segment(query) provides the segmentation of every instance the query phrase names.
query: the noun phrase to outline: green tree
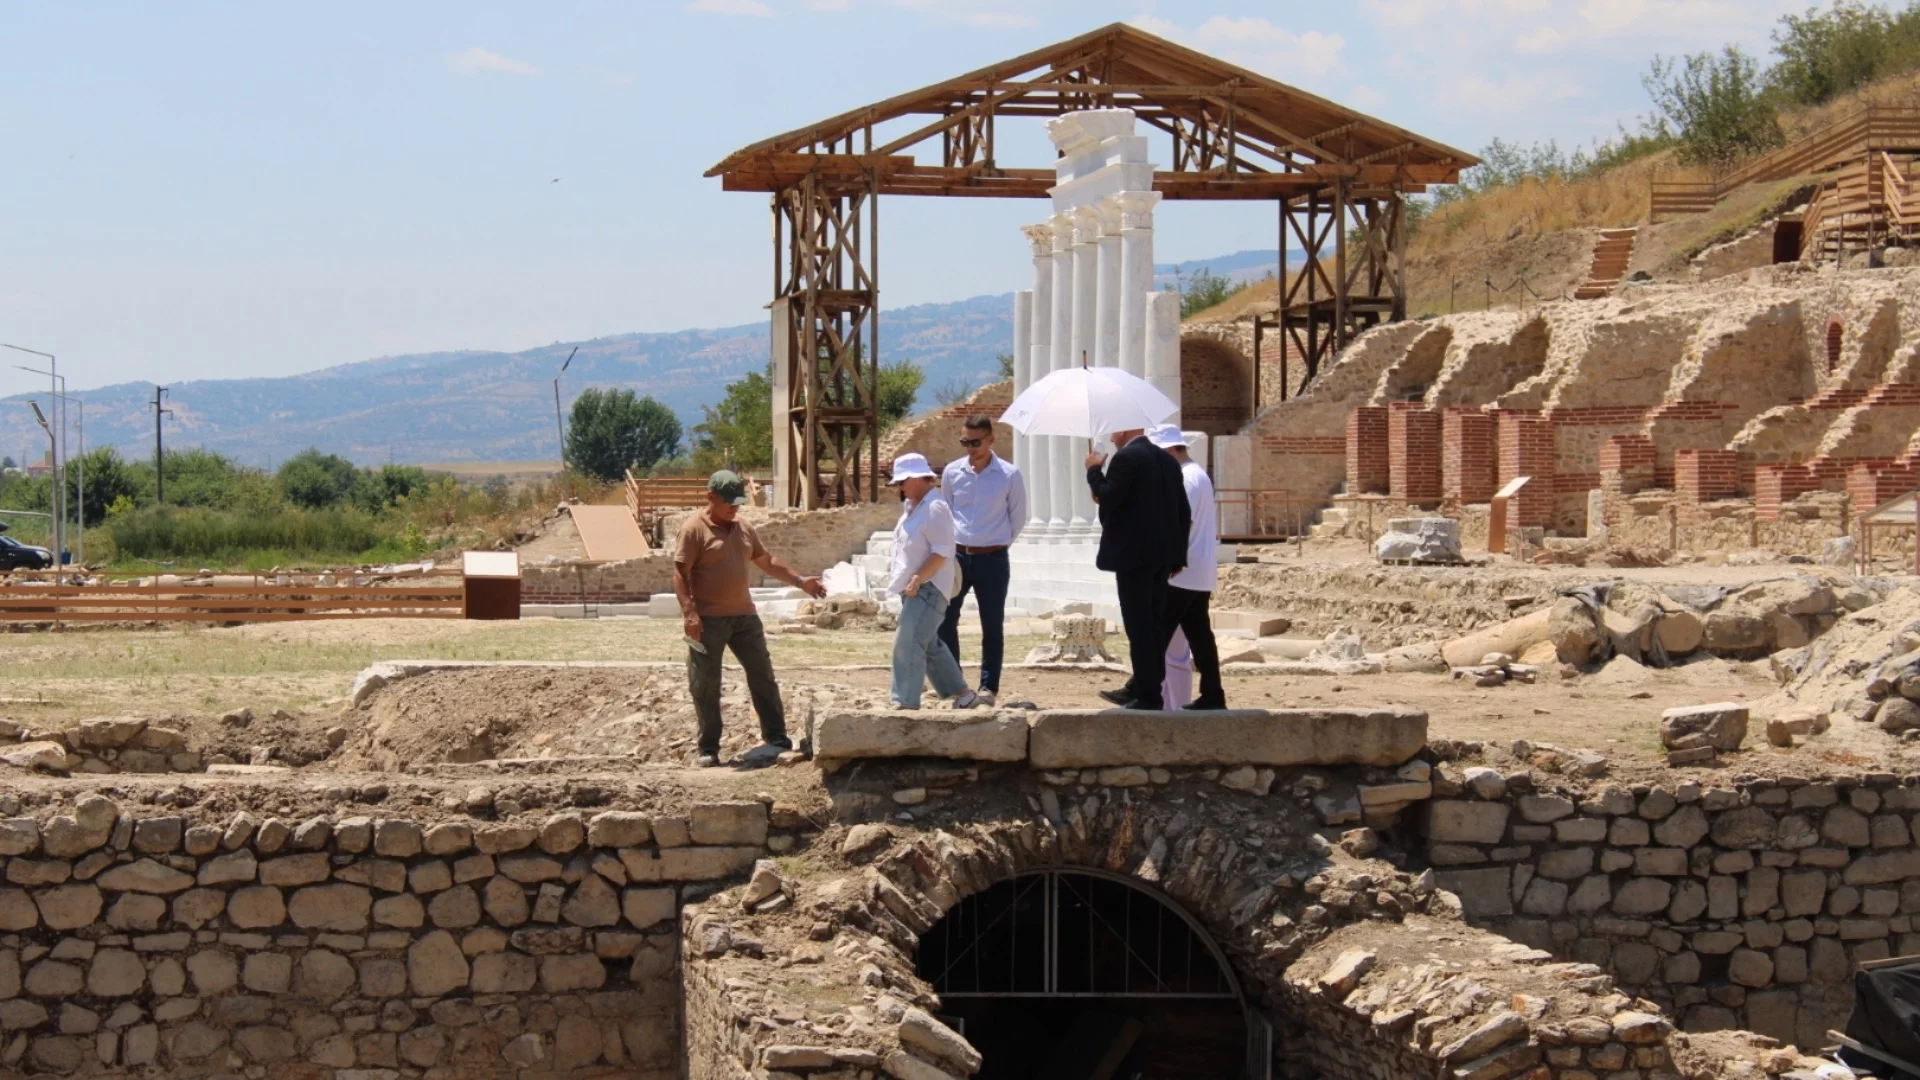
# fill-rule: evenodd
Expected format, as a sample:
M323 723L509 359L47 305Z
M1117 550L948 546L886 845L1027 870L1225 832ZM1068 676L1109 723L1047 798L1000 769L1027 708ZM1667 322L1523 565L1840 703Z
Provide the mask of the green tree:
M134 476L113 447L102 447L90 451L66 466L63 478L68 500L81 506L84 524L91 526L100 524L106 520L108 510L118 498L133 498L138 490Z
M1238 291L1228 278L1214 273L1208 268L1204 267L1189 276L1176 272L1177 287L1181 295L1181 315L1183 319L1216 306Z
M1920 64L1914 50L1920 47L1920 3L1914 3L1898 14L1853 0L1836 0L1827 11L1811 8L1803 15L1784 15L1772 35L1777 62L1768 73L1768 83L1786 100L1795 104L1818 104L1861 87L1873 81Z
M573 405L564 454L568 466L590 477L609 482L620 480L627 468L643 469L672 454L682 438L682 426L671 410L651 397L636 397L632 390L591 388L583 392Z
M425 470L417 466L389 464L363 471L353 493L354 503L367 511L377 512L399 504L418 491L426 487L429 481Z
M265 478L260 470L245 468L220 454L196 447L165 452L165 494L168 505L233 508L236 493L252 477L256 483ZM150 505L156 496L152 460L140 458L125 463L135 485L134 499L137 505Z
M1014 375L1014 357L1012 353L1001 353L995 358L1001 379L1011 379Z
M1728 46L1719 53L1703 52L1672 58L1656 56L1642 81L1660 115L1679 135L1682 156L1689 161L1725 168L1745 156L1776 147L1784 140L1775 109L1764 93L1763 79L1755 60L1737 47Z
M924 369L911 361L903 359L890 364L882 364L878 373L878 398L877 407L880 428L884 432L911 413L916 399L925 377Z
M314 509L336 506L351 496L360 478L359 470L349 461L337 455L322 453L315 448L310 448L284 461L277 474L280 487L288 501L299 507Z
M692 429L695 467L703 471L713 471L731 462L735 468L743 470L765 469L771 466L773 449L771 426L772 406L771 365L766 371L750 373L726 386L720 404L703 407L704 419Z

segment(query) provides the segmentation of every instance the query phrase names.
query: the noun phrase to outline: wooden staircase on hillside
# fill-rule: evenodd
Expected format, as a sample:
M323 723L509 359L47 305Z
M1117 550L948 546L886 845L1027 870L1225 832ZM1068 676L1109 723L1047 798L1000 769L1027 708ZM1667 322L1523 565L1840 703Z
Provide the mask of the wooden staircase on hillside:
M1574 299L1581 300L1601 298L1608 295L1626 276L1637 236L1638 229L1603 230L1593 252L1588 278L1575 290Z

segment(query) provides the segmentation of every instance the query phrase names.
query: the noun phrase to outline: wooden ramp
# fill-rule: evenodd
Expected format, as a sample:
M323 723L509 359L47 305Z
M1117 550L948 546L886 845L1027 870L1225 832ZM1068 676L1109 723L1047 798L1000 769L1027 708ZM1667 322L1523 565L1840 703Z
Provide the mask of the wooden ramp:
M617 561L642 557L649 553L651 549L631 511L625 506L572 505L569 512L581 537L588 559L594 561Z

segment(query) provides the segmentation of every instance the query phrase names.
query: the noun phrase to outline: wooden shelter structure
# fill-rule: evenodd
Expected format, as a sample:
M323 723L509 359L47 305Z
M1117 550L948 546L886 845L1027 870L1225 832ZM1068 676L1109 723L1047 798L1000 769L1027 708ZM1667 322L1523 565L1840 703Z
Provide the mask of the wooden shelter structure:
M1049 118L1088 108L1127 108L1171 140L1170 168L1155 172L1153 188L1168 199L1275 200L1278 206L1280 304L1270 324L1303 359L1310 379L1327 359L1366 327L1406 316L1404 195L1457 179L1476 157L1125 24L1113 25L741 148L707 171L729 190L771 194L774 250L773 350L776 472L788 505L807 507L875 499L878 493L879 199L881 195L1046 198L1055 179L1051 165L1004 165L997 155L996 125L1004 119ZM1288 266L1289 245L1305 253L1303 266Z

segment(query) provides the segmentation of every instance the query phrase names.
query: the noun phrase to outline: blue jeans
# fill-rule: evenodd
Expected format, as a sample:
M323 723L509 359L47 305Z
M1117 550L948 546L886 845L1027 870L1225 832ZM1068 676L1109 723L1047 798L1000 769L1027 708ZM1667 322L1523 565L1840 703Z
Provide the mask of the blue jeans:
M891 695L895 708L919 709L923 683L930 679L937 694L942 698L953 698L969 689L955 657L938 638L937 632L947 609L947 599L931 584L922 584L914 596L901 596L902 606L893 647Z
M956 553L959 581L957 593L950 602L939 630L939 636L958 662L961 656L958 631L964 599L970 590L975 594L982 626L980 673L979 688L997 693L1003 664L1005 608L1010 581L1010 565L1008 551L1004 550L974 555Z

